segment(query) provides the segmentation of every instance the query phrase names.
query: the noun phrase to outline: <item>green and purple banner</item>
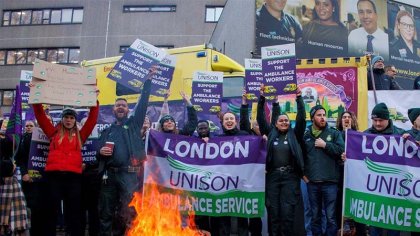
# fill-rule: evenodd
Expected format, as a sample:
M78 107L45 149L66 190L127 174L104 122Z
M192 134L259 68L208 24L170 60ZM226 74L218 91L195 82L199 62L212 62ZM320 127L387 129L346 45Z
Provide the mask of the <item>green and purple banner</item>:
M344 216L352 218L356 221L369 225L387 229L416 232L420 232L420 158L419 145L413 140L405 139L400 136L388 135L378 135L348 131L346 141L346 155L344 188L345 188Z
M153 184L157 184L160 190L164 192L177 193L179 201L179 210L194 210L196 215L254 217L260 217L264 214L265 167L266 145L262 138L257 136L245 136L217 137L211 138L207 143L198 138L164 133L151 130L148 137L148 158L145 164L144 192L148 192Z

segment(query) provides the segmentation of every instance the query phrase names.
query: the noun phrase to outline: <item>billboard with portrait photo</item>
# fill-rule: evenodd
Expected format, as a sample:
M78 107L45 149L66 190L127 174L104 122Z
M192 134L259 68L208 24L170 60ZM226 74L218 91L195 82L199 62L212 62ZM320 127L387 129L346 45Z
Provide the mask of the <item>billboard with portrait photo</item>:
M420 29L420 9L392 1L374 0L287 0L280 1L269 0L255 0L256 11L255 40L254 58L261 58L261 47L292 43L296 43L296 55L298 59L330 58L347 57L359 57L369 54L382 56L385 60L385 65L394 64L397 70L397 82L404 88L409 89L413 87L413 79L420 75L420 67L413 58L412 62L404 61L401 55L395 60L397 54L393 49L392 45L396 36L394 31L397 12L403 8L410 12L414 20L413 24L416 32ZM417 47L417 43L413 44L413 53L420 57L420 52ZM405 56L410 51L402 49L400 52ZM409 26L402 26L411 28L411 23L407 22Z
M388 11L389 19L388 17L390 35L389 33L390 62L398 69L399 74L403 77L408 77L418 75L420 66L420 42L418 38L418 33L420 29L420 10L403 4L392 2L388 2Z

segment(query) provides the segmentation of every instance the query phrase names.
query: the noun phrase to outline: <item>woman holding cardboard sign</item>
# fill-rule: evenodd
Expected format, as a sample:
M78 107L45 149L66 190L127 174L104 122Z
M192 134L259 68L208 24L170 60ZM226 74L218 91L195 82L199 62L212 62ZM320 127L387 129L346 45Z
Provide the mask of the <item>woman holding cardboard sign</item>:
M77 113L75 109L71 108L65 108L61 115L61 121L55 126L49 121L43 109L42 104L33 104L35 115L41 129L50 140L50 147L45 169L45 173L47 189L46 196L47 204L46 208L47 212L47 217L44 231L44 235L48 236L56 234L56 222L58 209L62 198L66 209L66 217L68 229L72 236L83 235L81 224L81 202L82 158L81 149L83 144L89 136L96 124L99 108L99 101L96 106L90 108L89 116L84 126L79 130L76 123ZM31 83L30 87L34 87Z

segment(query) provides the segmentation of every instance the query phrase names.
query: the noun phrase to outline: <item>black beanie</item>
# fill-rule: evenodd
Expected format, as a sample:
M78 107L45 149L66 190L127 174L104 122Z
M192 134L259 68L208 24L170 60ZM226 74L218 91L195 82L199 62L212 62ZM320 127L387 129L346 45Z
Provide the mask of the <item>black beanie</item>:
M162 127L165 121L170 120L172 120L175 124L175 119L170 115L164 115L159 121L160 126Z
M324 107L320 105L315 105L317 106L312 107L310 111L310 119L312 119L317 111L321 109L323 109L325 112L325 108Z
M411 123L415 123L414 122L420 114L420 108L412 108L408 110L408 116L411 122Z
M373 108L371 116L372 119L377 118L388 120L390 119L390 113L385 103L379 103Z

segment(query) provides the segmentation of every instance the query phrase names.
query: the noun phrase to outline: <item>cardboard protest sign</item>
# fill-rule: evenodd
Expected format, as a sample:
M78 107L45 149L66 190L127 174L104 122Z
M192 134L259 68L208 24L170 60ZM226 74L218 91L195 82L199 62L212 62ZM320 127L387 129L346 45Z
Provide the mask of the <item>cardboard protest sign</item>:
M263 77L262 66L262 60L260 59L245 59L245 84L246 96L248 100L253 101L257 101L260 94L260 87L262 83L264 83Z
M166 54L163 50L159 49L148 43L141 40L137 39L127 50L126 52L115 65L108 75L108 78L115 81L120 84L137 92L139 92L149 73L149 69L153 66L158 65L160 61L164 58Z
M163 97L165 95L170 86L175 68L176 60L176 56L168 55L166 55L162 60L157 67L157 70L155 75L153 75L152 80L151 95Z
M297 87L296 74L296 61L295 44L286 44L284 45L273 46L267 47L263 47L261 51L262 53L262 65L264 80L265 87L264 93L267 94L266 98L271 101L277 97L274 95L279 95L295 93ZM268 96L272 94L272 98Z
M192 87L192 102L196 111L198 112L211 113L216 113L221 111L221 107L223 88L223 72L196 71L193 76Z
M60 105L81 106L96 106L96 70L93 68L79 68L71 67L50 63L37 59L34 65L32 82L35 86L31 88L29 99L29 104L40 103L44 103Z

